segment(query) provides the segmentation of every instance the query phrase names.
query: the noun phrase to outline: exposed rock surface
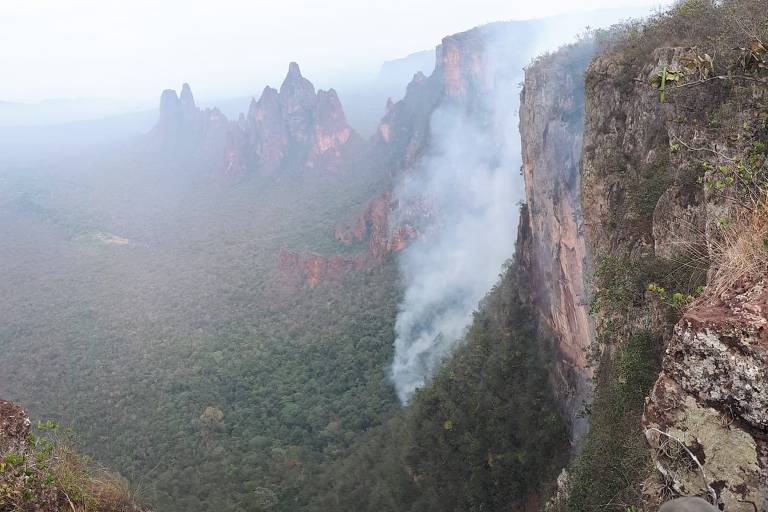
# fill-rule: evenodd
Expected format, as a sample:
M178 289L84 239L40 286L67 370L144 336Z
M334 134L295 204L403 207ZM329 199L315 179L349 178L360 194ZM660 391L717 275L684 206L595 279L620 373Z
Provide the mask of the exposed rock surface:
M282 249L278 258L278 270L296 285L301 285L311 289L322 283L329 283L340 282L348 272L361 267L366 264L366 259L362 257L345 257L338 255L326 256L314 253L300 253Z
M715 249L719 243L719 220L732 214L735 207L713 191L706 192L697 180L706 168L719 169L721 155L745 155L753 143L766 137L765 115L761 106L767 92L758 85L708 82L700 87L676 88L670 85L663 102L653 85L664 72L675 73L677 84L699 80L704 71L686 64L702 60L697 48L659 48L641 64L620 53L606 52L594 60L586 73L586 117L582 163L582 210L588 243L596 261L607 256L626 259L632 265L644 261L671 262L678 258L691 258L701 266L710 257L718 265ZM643 422L658 472L647 481L651 501L658 498L663 484L682 494L710 495L729 511L765 510L768 493L766 438L768 423L766 376L766 296L763 276L753 277L721 295L710 288L688 309L673 331L644 307L632 306L626 324L657 333L667 341L663 369L647 402ZM682 444L696 456L705 473L683 448Z
M19 406L11 402L0 400L0 453L4 453L21 450L30 431L30 421L23 409Z
M189 84L184 83L179 97L173 89L164 90L161 96L158 122L146 138L151 147L168 153L173 156L189 157L202 159L206 165L216 165L224 148L229 121L218 109L208 109L202 110L197 107Z
M706 482L718 495L729 511L752 511L751 501L761 510L768 505L768 477L765 464L768 453L768 304L768 291L765 278L755 283L746 283L717 297L705 296L694 304L675 327L675 332L667 347L663 371L648 400L644 418L647 436L659 464L673 471L678 485L688 493L701 493L704 486L700 469L692 465L686 454L669 455L669 439L654 429L669 433L681 441L698 457L707 477Z
M298 64L291 63L286 77L279 91L267 86L258 101L252 101L248 114L239 123L231 125L226 152L227 157L226 174L231 177L248 172L264 175L271 175L278 171L309 172L340 172L346 164L343 158L349 142L360 142L347 122L340 102L334 90L316 92L311 82L302 76Z
M220 176L236 181L250 174L269 176L279 172L294 172L337 173L348 169L354 155L345 154L359 152L361 141L348 124L338 97L334 90L316 92L311 82L301 75L298 64L291 63L286 77L279 91L267 86L258 100L252 100L247 115L242 115L238 121L230 121L216 109L197 109L189 84L184 84L180 97L172 90L165 90L161 97L160 114L157 124L149 135L150 143L187 157L202 158L213 165Z
M497 33L504 33L507 38L517 35L513 31L505 32L506 24L500 23L481 27L446 37L436 49L436 61L434 70L428 77L421 72L416 73L407 87L404 98L396 103L388 102L385 114L372 141L374 153L385 162L386 168L395 173L413 168L430 144L430 123L433 113L441 106L456 105L465 110L476 111L479 116L484 114L485 104L494 86L494 59L488 55L495 51L494 46L502 43L512 43L500 37Z
M527 208L525 212L530 229L530 243L517 256L524 259L530 276L534 303L557 337L557 352L552 379L564 412L570 424L572 445L576 449L582 436L588 429L587 418L581 413L591 394L592 370L587 361L588 348L593 338L588 309L588 296L585 286L587 255L581 224L579 161L582 147L583 101L582 72L592 55L592 45L585 44L572 47L538 60L526 70L520 110L520 128L523 152L523 174L525 182Z
M369 259L379 261L387 254L393 252L399 252L405 248L409 242L419 237L418 229L410 223L408 219L401 219L392 226L390 222L393 208L391 194L387 192L369 201L361 213L352 222L336 228L335 236L338 241L348 246L367 241L367 255ZM425 213L421 211L411 211L409 216L414 223Z

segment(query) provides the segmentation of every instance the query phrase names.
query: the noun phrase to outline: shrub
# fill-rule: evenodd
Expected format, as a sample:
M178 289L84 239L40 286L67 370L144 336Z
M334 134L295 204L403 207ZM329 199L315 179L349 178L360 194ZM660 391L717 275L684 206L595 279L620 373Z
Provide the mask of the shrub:
M662 348L662 339L647 331L643 331L629 337L614 358L604 357L597 380L596 395L590 411L590 432L580 453L572 467L567 510L573 512L608 510L624 511L633 503L642 502L640 484L647 474L650 466L650 457L643 434L640 420L645 395L652 385L660 369Z
M66 510L74 512L128 512L141 510L137 506L127 480L113 473L93 468L88 458L79 454L73 449L68 435L60 432L56 424L51 421L37 425L38 434L30 434L20 449L0 454L0 512L56 512Z

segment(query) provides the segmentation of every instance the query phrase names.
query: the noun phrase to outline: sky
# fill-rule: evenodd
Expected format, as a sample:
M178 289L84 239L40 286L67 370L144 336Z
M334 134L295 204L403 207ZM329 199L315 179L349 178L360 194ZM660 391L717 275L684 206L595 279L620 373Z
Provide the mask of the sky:
M290 61L298 61L306 77L328 81L351 72L374 74L382 62L434 47L444 36L490 21L537 18L580 10L626 6L660 6L661 0L381 0L304 0L248 1L220 0L204 2L189 0L0 0L0 102L34 102L52 98L115 98L136 103L156 102L162 88L179 88L182 82L190 82L196 95L225 98L260 91L266 83L279 85Z

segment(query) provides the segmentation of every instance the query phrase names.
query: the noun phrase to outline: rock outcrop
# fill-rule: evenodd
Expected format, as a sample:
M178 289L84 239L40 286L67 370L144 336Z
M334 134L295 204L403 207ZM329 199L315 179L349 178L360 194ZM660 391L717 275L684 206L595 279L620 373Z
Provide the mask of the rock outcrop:
M679 492L689 494L708 492L734 512L752 512L754 503L760 511L768 506L768 371L768 282L763 278L753 282L746 281L717 297L706 295L691 306L677 325L667 347L662 372L647 401L643 423L657 465L668 477ZM698 457L694 464L686 449Z
M232 122L216 109L198 110L188 84L184 84L180 97L172 90L165 90L161 97L159 120L149 136L150 143L180 155L197 159L201 158L220 176L235 182L249 175L269 176L279 173L303 173L332 174L352 169L351 162L361 149L361 141L348 124L338 97L333 89L316 92L311 82L302 76L298 64L291 63L286 77L279 91L267 86L258 100L252 100L247 114Z
M184 83L179 96L173 89L164 90L161 96L158 121L147 137L148 145L173 157L200 160L207 166L216 165L224 148L229 121L218 109L199 109L196 104L189 84Z
M593 335L588 308L589 297L585 286L587 254L582 225L579 166L582 147L583 103L582 71L586 67L593 53L591 43L583 43L539 59L526 69L524 88L521 96L520 123L526 196L525 222L529 226L527 242L518 248L517 257L524 262L531 282L532 300L557 337L556 357L553 363L552 381L571 431L571 442L575 451L588 428L588 420L582 413L585 404L590 401L593 370L587 358Z
M278 271L294 286L300 286L312 289L322 283L339 283L350 272L360 268L366 264L365 258L359 257L345 257L338 255L327 256L314 253L301 253L283 249L278 256Z
M0 400L0 453L17 452L24 449L27 437L29 435L31 422L22 408L14 403Z
M619 337L636 328L653 333L666 343L661 372L646 402L643 422L656 470L646 481L649 503L659 499L663 486L681 494L700 494L734 512L764 510L768 505L768 478L766 368L766 300L764 275L751 275L727 289L712 281L723 261L723 226L738 216L738 202L728 198L727 184L704 187L714 173L726 173L728 161L747 161L749 152L768 135L763 107L768 90L758 82L700 81L712 71L708 59L698 48L658 48L641 62L618 51L603 53L592 62L586 74L586 116L581 174L582 208L587 242L596 263L607 256L625 261L629 267L642 264L671 269L668 273L700 271L709 281L703 295L690 305L674 328L644 305L630 304ZM674 77L660 92L662 75ZM614 348L602 345L605 354ZM677 88L684 83L698 86Z
M289 71L279 91L267 86L258 101L252 101L248 114L237 123L231 125L225 152L226 158L222 173L231 178L249 173L267 176L283 171L294 172L337 173L348 168L345 158L347 150L353 147L359 149L359 139L348 124L336 92L332 89L316 92L311 82L302 76L298 64L294 63L289 64Z
M424 212L411 211L409 218L403 218L394 223L390 222L392 211L395 207L392 203L393 199L391 193L387 192L368 202L361 213L350 223L338 227L335 231L335 238L344 245L351 246L362 243L366 243L366 258L373 261L380 261L389 253L400 252L413 240L419 237L418 229L410 222L416 222Z

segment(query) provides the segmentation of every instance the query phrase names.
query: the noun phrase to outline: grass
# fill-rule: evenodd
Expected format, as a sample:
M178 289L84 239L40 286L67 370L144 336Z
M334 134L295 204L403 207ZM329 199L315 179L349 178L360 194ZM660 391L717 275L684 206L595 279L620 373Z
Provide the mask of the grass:
M136 505L133 493L126 479L121 476L93 466L88 458L78 453L73 449L68 435L62 435L54 423L37 425L41 435L30 434L20 446L15 446L0 454L0 512L56 512L60 511L83 512L126 512L142 510Z
M768 269L768 190L763 190L758 199L752 201L751 206L746 206L740 209L734 221L720 227L720 236L716 237L711 247L712 259L716 263L715 270L709 285L714 293L718 295L737 284L741 279L764 275Z

